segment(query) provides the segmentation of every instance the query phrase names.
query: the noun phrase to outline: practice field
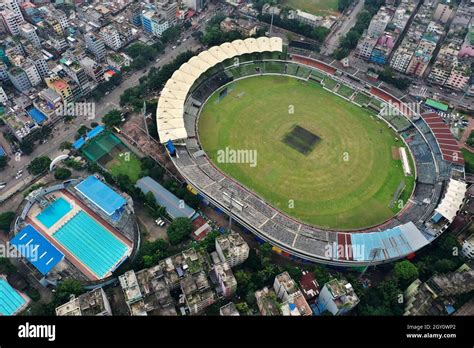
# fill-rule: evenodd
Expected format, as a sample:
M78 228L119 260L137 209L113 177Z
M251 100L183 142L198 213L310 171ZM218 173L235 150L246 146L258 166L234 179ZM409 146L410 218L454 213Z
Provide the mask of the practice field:
M289 6L310 13L314 15L324 16L331 15L338 15L338 0L284 0L283 5Z
M364 110L325 90L318 84L287 77L271 76L250 77L233 83L227 96L219 101L217 90L204 107L199 119L199 134L201 144L213 162L222 170L274 206L297 219L320 227L345 230L368 227L381 223L399 211L400 205L394 204L399 196L406 202L412 191L414 183L413 177L404 177L401 161L392 156L392 148L405 145L386 124ZM217 156L227 150L256 150L256 163L235 163L234 158ZM244 160L252 157L239 156ZM293 136L289 144L288 135Z

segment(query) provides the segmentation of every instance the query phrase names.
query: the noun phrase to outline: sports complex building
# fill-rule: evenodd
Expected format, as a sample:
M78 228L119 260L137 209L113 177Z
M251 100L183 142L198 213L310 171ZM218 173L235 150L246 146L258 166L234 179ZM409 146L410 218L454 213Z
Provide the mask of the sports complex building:
M135 245L139 244L139 231L133 215L133 205L130 198L118 193L98 177L92 175L84 179L71 179L56 185L37 189L28 195L22 207L20 215L16 219L10 244L23 256L23 261L43 284L54 284L59 280L66 278L74 278L85 282L98 284L109 278L120 265L135 252Z
M232 215L233 220L263 240L272 244L277 252L307 261L313 261L340 266L362 266L387 262L409 256L430 243L444 231L453 220L463 201L467 186L464 182L464 160L459 148L448 127L436 113L428 109L417 113L389 93L320 61L297 54L289 54L281 39L262 37L255 39L238 40L213 47L197 55L181 66L167 82L158 101L157 114L157 127L160 141L167 146L172 160L180 173L192 187L198 191L201 198L219 210ZM287 76L303 81L315 82L327 91L361 108L369 110L402 139L413 160L413 174L406 170L406 174L415 175L415 185L407 202L397 214L377 225L351 230L325 229L301 222L269 204L260 196L217 168L203 149L199 137L198 120L204 106L215 91L225 91L225 87L243 79L264 75ZM390 103L400 110L396 113L383 113L383 103Z

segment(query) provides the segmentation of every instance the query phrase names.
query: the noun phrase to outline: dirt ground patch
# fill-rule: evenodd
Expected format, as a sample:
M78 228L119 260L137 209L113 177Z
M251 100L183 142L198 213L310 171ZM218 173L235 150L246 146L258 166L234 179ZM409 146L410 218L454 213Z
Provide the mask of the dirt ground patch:
M400 158L400 152L398 147L392 147L392 158L395 160L399 160Z
M147 241L152 242L158 239L168 240L168 237L166 231L168 224L163 227L158 227L152 217L149 216L146 208L140 205L135 208L136 216L138 221L140 225L140 228L144 237Z

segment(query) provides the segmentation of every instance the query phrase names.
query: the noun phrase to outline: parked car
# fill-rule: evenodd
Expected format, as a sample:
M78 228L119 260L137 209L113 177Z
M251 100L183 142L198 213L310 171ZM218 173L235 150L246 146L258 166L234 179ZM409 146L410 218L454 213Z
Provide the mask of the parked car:
M0 189L2 189L6 187L6 183L5 182L1 182L0 185Z

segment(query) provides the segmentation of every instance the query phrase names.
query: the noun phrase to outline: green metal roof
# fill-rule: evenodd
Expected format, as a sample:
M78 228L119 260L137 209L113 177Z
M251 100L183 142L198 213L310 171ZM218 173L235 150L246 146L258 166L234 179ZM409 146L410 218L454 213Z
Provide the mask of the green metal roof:
M442 103L434 100L432 99L426 99L425 104L429 106L437 109L443 111L447 111L448 109L448 105Z

